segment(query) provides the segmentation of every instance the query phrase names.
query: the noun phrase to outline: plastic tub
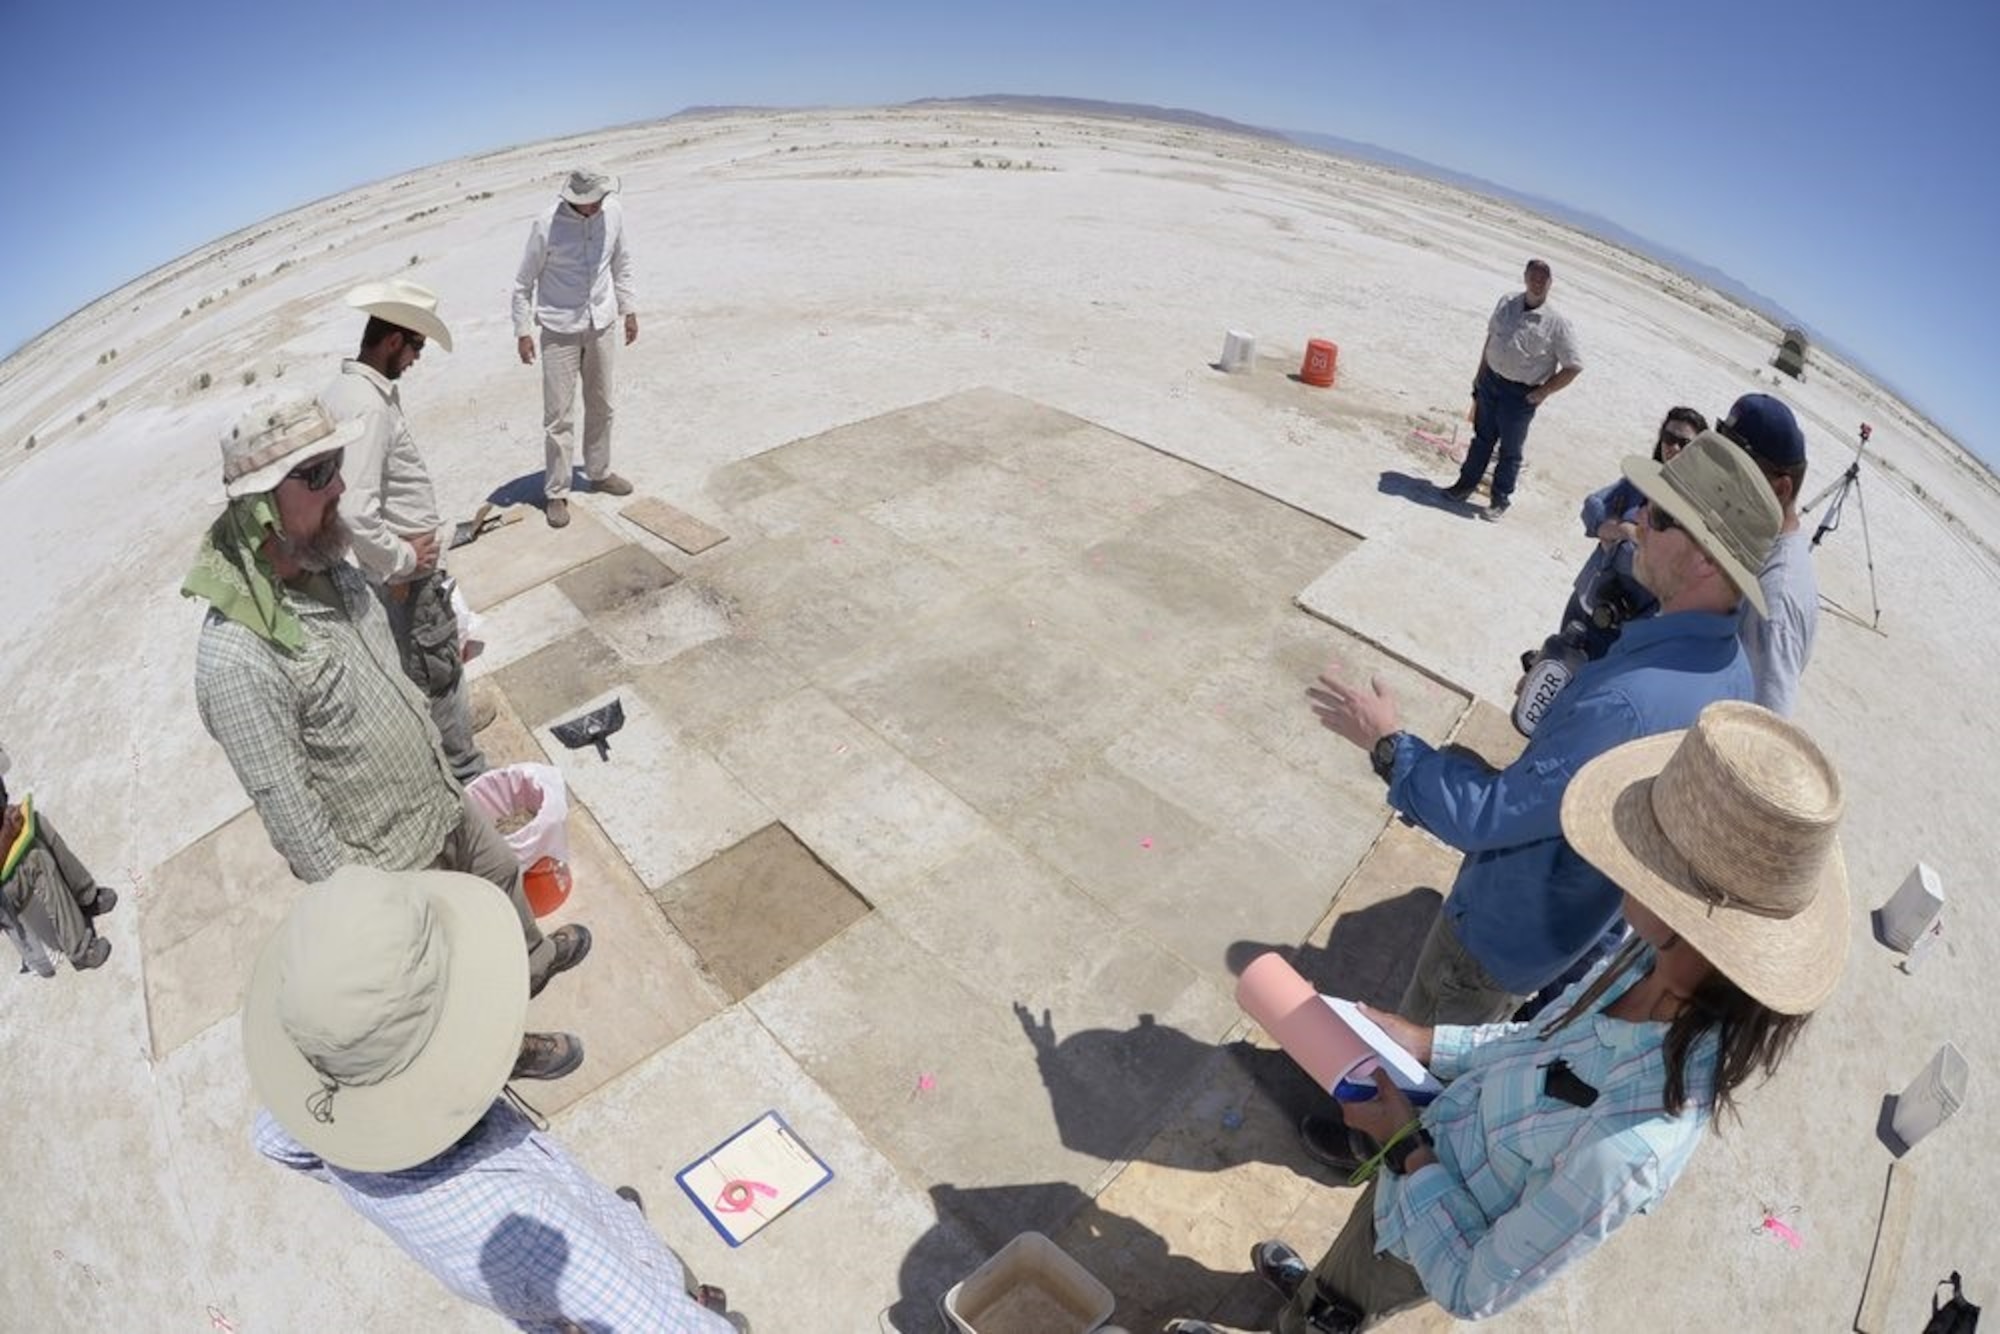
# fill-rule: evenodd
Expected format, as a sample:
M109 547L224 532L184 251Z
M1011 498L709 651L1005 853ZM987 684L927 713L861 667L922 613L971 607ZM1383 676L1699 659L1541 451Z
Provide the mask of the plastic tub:
M1090 1334L1105 1325L1116 1305L1111 1291L1045 1235L1031 1231L1018 1235L967 1278L947 1291L941 1304L947 1320L959 1334Z

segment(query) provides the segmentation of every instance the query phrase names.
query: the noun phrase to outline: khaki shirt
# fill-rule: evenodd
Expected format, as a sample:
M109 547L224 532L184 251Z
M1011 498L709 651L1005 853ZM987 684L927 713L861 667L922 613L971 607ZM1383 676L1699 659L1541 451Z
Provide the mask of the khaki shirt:
M339 507L352 532L355 558L375 580L387 583L406 581L416 573L416 557L404 538L438 530L442 522L430 473L415 444L402 411L397 385L357 359L342 362L341 374L320 394L319 403L337 422L365 416L370 424L367 433L346 451L341 472L346 489Z
M343 563L328 574L339 609L286 585L280 588L305 628L305 644L298 654L288 653L211 609L200 634L194 687L202 723L222 747L276 848L302 881L325 880L340 865L352 863L396 871L429 867L463 816L463 800L425 701L404 673L381 605L357 570Z

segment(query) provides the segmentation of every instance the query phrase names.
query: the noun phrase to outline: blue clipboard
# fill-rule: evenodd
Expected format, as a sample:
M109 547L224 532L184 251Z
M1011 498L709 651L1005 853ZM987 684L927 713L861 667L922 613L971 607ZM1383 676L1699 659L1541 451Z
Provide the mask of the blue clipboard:
M676 1174L676 1182L705 1218L731 1248L739 1247L784 1213L825 1186L834 1176L833 1170L797 1135L775 1108L758 1117ZM724 1189L741 1186L741 1207L731 1210L729 1195L717 1198L712 1188L726 1175L715 1161L739 1141L764 1127L779 1137L783 1148L792 1153L790 1196L774 1208L760 1208L756 1191L770 1191L763 1183L730 1181ZM756 1226L745 1232L731 1224L740 1212L756 1216Z

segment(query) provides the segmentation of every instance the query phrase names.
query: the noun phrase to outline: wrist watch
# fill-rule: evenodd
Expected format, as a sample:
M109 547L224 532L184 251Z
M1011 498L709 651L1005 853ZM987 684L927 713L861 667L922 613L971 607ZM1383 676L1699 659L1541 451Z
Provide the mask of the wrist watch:
M1392 781L1399 740L1403 733L1398 731L1378 739L1370 750L1370 761L1375 774L1386 783Z
M1420 1148L1434 1150L1435 1144L1427 1130L1419 1129L1416 1133L1397 1142L1386 1152L1384 1160L1389 1169L1398 1176L1407 1175L1407 1160Z

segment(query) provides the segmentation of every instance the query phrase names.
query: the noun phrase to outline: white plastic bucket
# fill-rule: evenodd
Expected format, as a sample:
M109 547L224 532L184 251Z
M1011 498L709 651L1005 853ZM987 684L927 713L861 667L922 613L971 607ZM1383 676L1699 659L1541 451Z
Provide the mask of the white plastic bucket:
M1116 1306L1112 1292L1044 1234L1031 1231L1018 1235L967 1278L947 1291L941 1304L947 1319L960 1334L1087 1334L1101 1330Z
M1906 1147L1912 1147L1953 1115L1963 1103L1969 1079L1969 1067L1964 1057L1952 1043L1946 1042L1916 1079L1898 1096L1892 1120L1892 1131Z
M1225 341L1219 364L1221 369L1230 373L1245 373L1253 368L1256 353L1254 336L1246 332L1235 330L1226 331Z

